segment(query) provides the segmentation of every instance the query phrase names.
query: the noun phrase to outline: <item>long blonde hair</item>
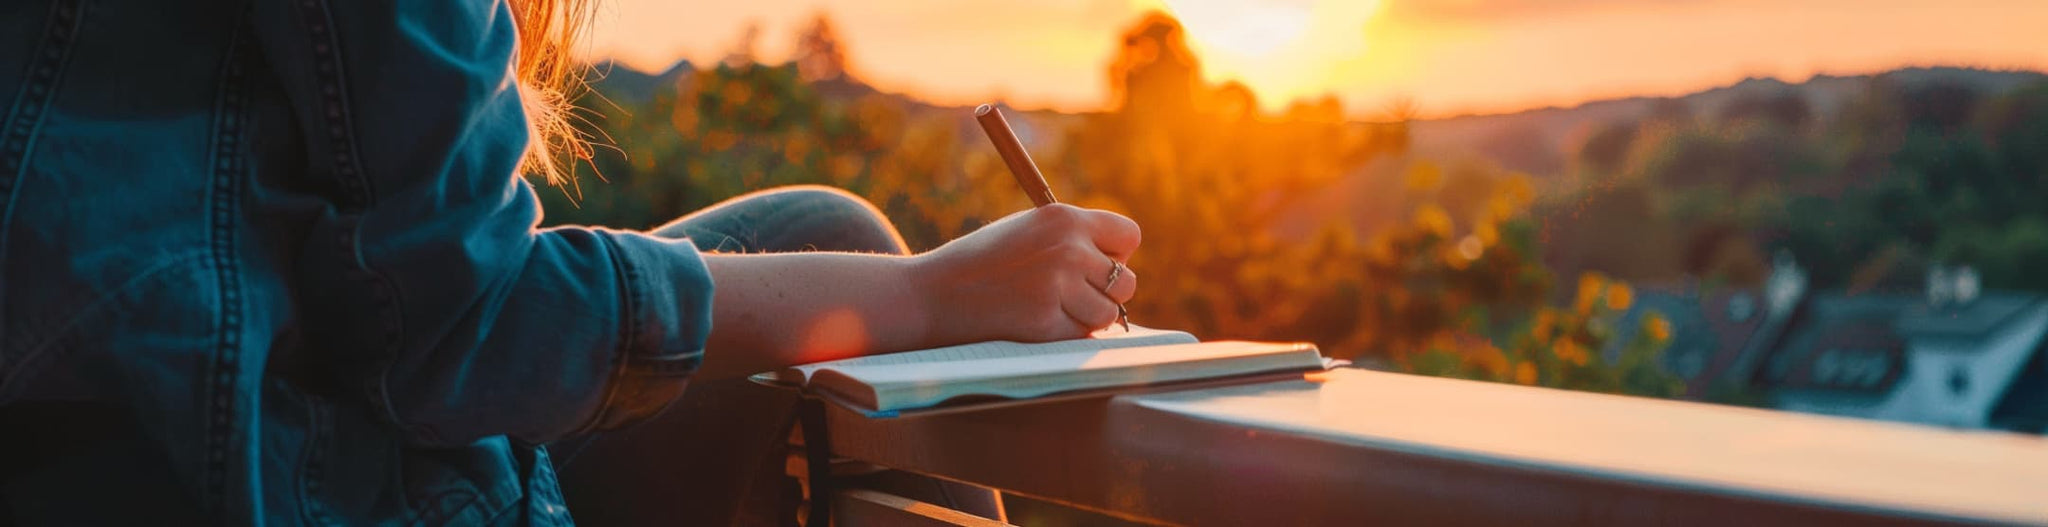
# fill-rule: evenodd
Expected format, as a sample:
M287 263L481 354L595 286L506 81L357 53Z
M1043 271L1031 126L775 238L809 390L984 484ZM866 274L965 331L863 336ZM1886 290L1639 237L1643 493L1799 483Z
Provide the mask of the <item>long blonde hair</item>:
M592 154L590 143L571 123L574 97L583 89L583 66L575 61L572 52L593 21L598 0L509 0L520 35L515 65L531 138L519 165L519 173L540 177L554 185L570 181L574 162L590 160Z

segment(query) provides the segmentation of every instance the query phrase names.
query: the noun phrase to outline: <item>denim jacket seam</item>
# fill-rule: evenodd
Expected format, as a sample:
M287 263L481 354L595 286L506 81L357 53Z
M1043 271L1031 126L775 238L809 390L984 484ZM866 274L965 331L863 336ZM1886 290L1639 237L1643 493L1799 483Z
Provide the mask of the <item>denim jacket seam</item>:
M374 194L369 181L362 173L347 96L346 71L339 55L342 45L327 0L303 0L299 3L307 30L307 35L314 57L314 69L319 86L320 106L316 114L322 116L333 157L331 166L346 195L346 205L364 211L374 204Z
M26 76L5 121L0 124L0 152L4 152L5 163L0 172L0 264L7 261L8 238L19 182L26 172L29 158L39 128L61 85L84 14L79 0L59 0L52 5L42 38L36 48ZM5 282L0 280L0 298L5 298ZM4 320L5 311L4 302L0 302L0 320ZM9 366L4 355L0 355L0 366Z
M322 120L332 154L330 165L335 179L344 192L337 243L340 254L349 256L344 266L351 271L346 278L364 283L370 290L383 323L384 340L380 346L383 351L369 371L374 372L363 388L388 421L409 432L428 437L437 435L429 426L406 423L397 412L387 381L390 367L402 344L402 300L393 283L374 268L360 250L362 218L375 203L375 195L369 179L363 174L347 98L346 72L340 56L341 42L326 0L299 0L298 4L314 58L314 68L320 101L313 113Z
M301 454L301 475L297 478L302 516L314 525L337 525L324 503L318 499L323 490L327 443L332 439L332 418L329 408L321 398L304 394L308 416L307 439Z
M209 237L209 267L215 274L218 330L206 387L209 398L206 440L207 456L204 497L208 510L225 512L229 456L240 422L235 417L237 406L236 387L241 379L240 363L241 331L243 321L237 227L238 205L243 171L246 167L241 136L246 128L242 85L244 72L241 61L247 58L244 32L238 27L229 42L217 83L215 118L209 158L212 176L208 191Z
M83 14L78 0L60 0L52 5L44 34L34 53L36 59L31 62L6 124L3 146L6 152L6 179L0 181L0 194L5 194L11 200L13 186L21 171L25 170L30 145L35 138L34 132L56 95L70 58L70 50L82 23Z

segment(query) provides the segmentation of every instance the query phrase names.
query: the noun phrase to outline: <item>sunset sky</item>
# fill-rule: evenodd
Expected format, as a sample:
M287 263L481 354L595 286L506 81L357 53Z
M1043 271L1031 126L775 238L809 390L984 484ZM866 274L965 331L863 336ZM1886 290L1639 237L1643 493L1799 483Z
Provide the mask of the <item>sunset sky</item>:
M1121 31L1147 10L1164 9L1182 20L1211 80L1242 79L1272 108L1300 96L1334 92L1356 116L1369 117L1397 98L1413 99L1425 115L1497 112L1629 95L1676 95L1759 75L1797 82L1817 73L1856 74L1911 65L1954 65L2048 71L2048 0L857 0L609 0L590 52L642 70L658 71L683 58L705 64L730 50L750 21L760 25L757 55L772 63L788 55L794 31L818 12L826 12L838 23L855 74L884 89L949 104L970 104L1000 97L1019 106L1077 111L1099 108L1106 99L1105 71Z

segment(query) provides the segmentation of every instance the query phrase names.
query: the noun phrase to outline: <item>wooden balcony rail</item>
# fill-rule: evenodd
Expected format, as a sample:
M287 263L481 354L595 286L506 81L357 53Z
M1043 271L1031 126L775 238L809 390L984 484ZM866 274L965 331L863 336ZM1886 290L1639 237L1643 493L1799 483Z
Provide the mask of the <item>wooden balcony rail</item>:
M1627 524L2048 523L2048 439L2015 434L1947 429L1346 369L1294 381L1056 402L873 421L835 407L827 413L834 453L886 466L962 481L1137 521L1197 525L1470 524ZM934 517L926 505L861 494L841 497L842 511L896 508Z

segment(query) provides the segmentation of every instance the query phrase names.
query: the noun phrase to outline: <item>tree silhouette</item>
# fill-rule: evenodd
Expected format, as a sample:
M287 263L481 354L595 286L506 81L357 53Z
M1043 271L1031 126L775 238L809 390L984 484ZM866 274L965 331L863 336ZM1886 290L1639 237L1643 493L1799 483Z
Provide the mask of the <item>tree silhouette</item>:
M1160 115L1175 115L1189 113L1194 107L1194 93L1200 82L1200 68L1193 53L1186 44L1183 28L1177 20L1163 13L1151 12L1123 34L1122 44L1116 59L1110 67L1111 93L1118 111L1145 119L1153 119Z
M846 75L846 56L836 29L829 16L821 12L799 33L793 58L804 81L812 82L842 80Z

